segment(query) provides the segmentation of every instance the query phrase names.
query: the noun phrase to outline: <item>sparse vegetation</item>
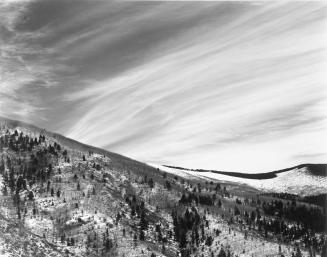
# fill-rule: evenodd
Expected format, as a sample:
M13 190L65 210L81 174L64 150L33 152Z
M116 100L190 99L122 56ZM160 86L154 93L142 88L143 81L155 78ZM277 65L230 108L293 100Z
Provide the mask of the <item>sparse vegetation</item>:
M12 243L17 244L16 254L29 246L39 257L35 244L41 245L48 256L203 256L273 256L326 256L326 206L322 205L320 198L301 198L291 195L265 194L243 186L241 191L235 185L224 182L214 182L191 178L183 178L170 174L118 155L82 145L74 141L35 128L18 126L14 123L0 125L0 198L1 202L0 217L0 244L6 246L6 251L14 251ZM10 240L8 227L17 232ZM24 241L23 237L28 237L29 241ZM23 247L18 242L25 242Z

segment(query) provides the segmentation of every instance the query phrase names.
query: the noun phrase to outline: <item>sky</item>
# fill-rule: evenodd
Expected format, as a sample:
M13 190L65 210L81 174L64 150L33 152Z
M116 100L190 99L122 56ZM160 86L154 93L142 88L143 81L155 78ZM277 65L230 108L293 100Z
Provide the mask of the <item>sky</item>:
M5 0L0 2L0 116L25 121L88 144L104 148L144 162L196 168L249 172L269 171L304 163L326 163L327 152L326 135L327 91L326 87L327 5L323 2L286 2L282 1L252 2L117 1L49 0Z

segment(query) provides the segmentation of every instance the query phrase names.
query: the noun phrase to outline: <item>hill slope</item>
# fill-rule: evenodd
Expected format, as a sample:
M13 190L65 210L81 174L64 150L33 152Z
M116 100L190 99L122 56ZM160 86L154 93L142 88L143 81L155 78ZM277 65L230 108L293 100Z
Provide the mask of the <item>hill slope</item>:
M170 173L174 174L178 174L185 177L192 176L209 179L245 184L260 190L271 192L286 193L303 196L323 194L327 194L327 182L326 169L327 165L323 164L303 164L294 167L276 171L265 173L249 174L245 173L227 172L207 170L199 170L185 169L180 167L153 165L153 166Z
M2 117L0 117L0 124L5 124L9 128L14 130L16 129L37 135L41 134L44 135L52 141L65 146L76 151L87 152L92 152L98 154L107 156L111 159L111 163L113 166L117 166L117 168L121 168L125 166L129 166L145 169L150 172L157 172L157 169L153 168L153 167L146 164L138 161L113 152L108 151L104 149L85 144L84 144L73 139L68 138L61 135L57 133L54 133L27 123Z
M202 172L208 172L225 175L235 177L249 179L257 179L255 180L269 179L274 178L278 176L278 174L297 169L297 170L304 169L311 175L313 175L323 177L327 177L327 164L303 164L292 167L283 169L270 172L260 173L248 173L234 172L220 171L214 170L194 169L190 169L179 167L166 165L162 165L165 167L187 171Z
M277 196L267 196L245 184L209 179L205 172L198 173L194 176L192 171L175 170L172 174L117 154L80 143L57 134L46 131L25 123L2 118L0 122L0 256L86 256L133 256L137 257L172 256L251 256L255 257L284 255L291 257L294 251L301 252L303 256L308 256L311 247L322 256L327 244L323 236L326 220L324 208L311 202L303 202L294 197L291 202ZM317 232L308 236L309 229ZM276 240L283 235L283 242ZM301 243L294 248L294 241ZM214 175L227 176L222 174L209 173Z

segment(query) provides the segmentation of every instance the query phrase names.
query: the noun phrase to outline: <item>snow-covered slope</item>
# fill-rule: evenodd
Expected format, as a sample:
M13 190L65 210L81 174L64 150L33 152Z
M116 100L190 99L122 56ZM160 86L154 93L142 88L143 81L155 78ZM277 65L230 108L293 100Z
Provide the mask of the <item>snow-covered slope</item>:
M216 173L208 171L199 172L195 171L171 168L169 167L153 164L152 163L148 164L170 173L189 178L193 177L197 177L205 179L215 180L245 184L250 186L264 191L275 192L281 192L300 195L302 196L322 194L323 193L327 193L327 177L323 176L312 175L312 173L308 171L306 167L300 168L295 168L284 172L276 173L276 177L267 179L251 179L243 178Z

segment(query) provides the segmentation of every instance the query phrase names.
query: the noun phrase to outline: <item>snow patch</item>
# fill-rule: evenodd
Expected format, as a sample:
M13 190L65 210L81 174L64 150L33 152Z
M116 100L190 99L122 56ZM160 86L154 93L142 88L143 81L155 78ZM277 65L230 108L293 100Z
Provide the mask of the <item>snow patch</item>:
M282 192L286 193L302 195L302 196L309 195L313 195L327 193L327 177L317 176L313 175L308 172L306 168L297 168L284 172L277 174L277 177L269 179L250 179L231 176L216 173L208 172L199 172L186 170L182 170L176 169L154 164L148 164L159 169L185 178L196 177L204 179L216 180L236 183L249 185L250 186L261 190L275 192Z

